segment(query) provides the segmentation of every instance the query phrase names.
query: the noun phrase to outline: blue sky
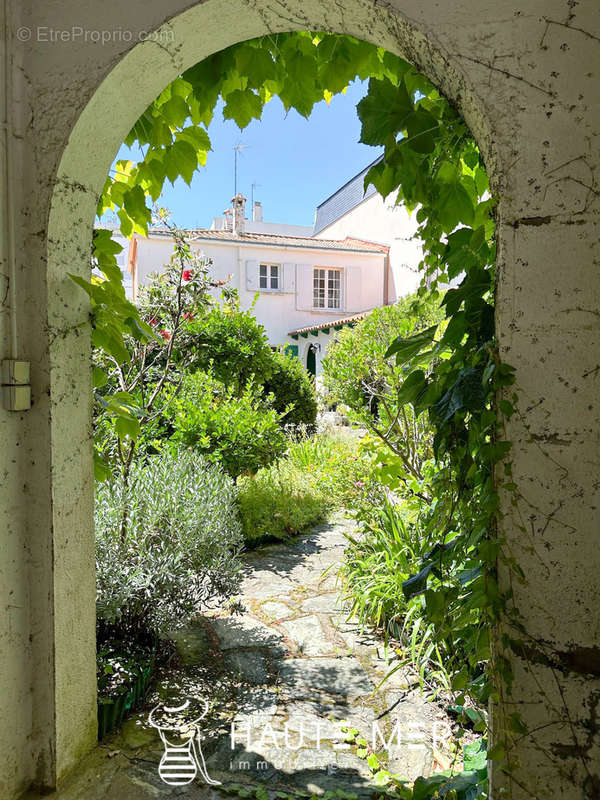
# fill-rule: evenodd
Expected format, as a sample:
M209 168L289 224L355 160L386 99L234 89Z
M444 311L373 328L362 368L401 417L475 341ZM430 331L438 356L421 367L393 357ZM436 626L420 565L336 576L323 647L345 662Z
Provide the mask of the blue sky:
M209 153L206 166L199 169L189 186L179 179L173 187L167 181L160 204L170 209L175 223L182 227L209 227L214 216L219 216L230 203L234 188L234 145L239 144L249 145L238 158L238 189L251 201L252 183L261 184L254 189L254 199L262 201L264 221L312 225L316 206L379 155L381 149L359 144L360 124L356 111L356 104L366 92L366 84L356 82L349 87L345 95L334 96L329 106L324 101L316 105L308 121L294 111L286 113L277 97L266 104L261 120L254 120L243 132L230 120L223 120L220 107L208 130L214 151ZM135 152L122 148L118 158L135 158Z

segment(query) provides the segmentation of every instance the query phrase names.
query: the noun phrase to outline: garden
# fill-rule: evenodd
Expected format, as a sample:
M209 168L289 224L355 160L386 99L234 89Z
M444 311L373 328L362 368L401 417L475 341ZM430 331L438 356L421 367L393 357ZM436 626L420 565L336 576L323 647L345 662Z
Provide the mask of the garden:
M223 91L227 112L242 126L264 101L263 85L306 115L315 97L342 88L356 72L370 79L369 92L358 108L366 143L385 145L385 158L366 176L384 196L395 190L417 212L424 249L423 282L417 294L374 310L355 327L342 330L324 361L323 386L318 390L298 360L283 349L272 349L251 310L241 308L234 290L211 280L210 263L195 252L163 210L157 218L172 231L172 260L142 291L135 307L125 299L109 231L96 232L93 259L103 278L79 282L91 297L94 329L98 679L101 734L118 724L146 691L157 664L169 663L170 634L202 609L225 606L239 592L243 553L276 541L289 541L343 510L353 521L338 579L350 614L396 653L400 665L411 663L424 691L445 701L457 721L457 746L467 745L458 765L409 785L380 769L380 785L399 798L453 797L462 800L485 796L485 706L511 678L503 664L491 661L488 635L501 602L493 575L498 546L492 536L497 499L492 483L492 466L507 455L493 399L497 388L511 384L512 372L498 360L493 331L494 209L481 156L463 121L421 74L395 56L347 37L300 34L242 44L195 67L167 88L129 136L150 145L143 162L123 166L123 177L109 180L99 209L117 208L125 235L150 224L145 196L153 197L164 179L188 172L188 156L210 148L201 122ZM281 72L278 85L268 69L283 70L294 58L316 63L311 84L291 95ZM228 75L232 86L216 83L214 98L200 88L208 73ZM261 71L240 84L234 77L260 63ZM173 139L167 150L155 139L160 126ZM488 756L503 759L505 746L497 743ZM516 714L507 727L518 736L521 723Z

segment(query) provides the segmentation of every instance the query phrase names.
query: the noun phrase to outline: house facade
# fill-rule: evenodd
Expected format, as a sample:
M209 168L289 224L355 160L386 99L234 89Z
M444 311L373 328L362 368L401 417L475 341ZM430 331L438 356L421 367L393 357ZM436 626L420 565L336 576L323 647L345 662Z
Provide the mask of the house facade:
M384 245L389 248L389 269L386 275L386 302L392 303L401 297L416 291L420 280L417 267L423 256L422 246L415 236L418 226L415 213L409 213L404 204L397 204L397 191L384 199L372 184L364 189L364 179L371 167L382 160L380 156L332 194L317 207L312 237L320 239L341 239L350 236Z
M240 218L234 226L188 231L188 240L193 251L201 253L211 260L210 276L219 281L225 281L238 291L241 308L251 308L264 328L270 345L288 347L314 375L319 375L321 362L336 331L353 318L387 302L388 246L347 237L339 240L268 233L257 233L247 230ZM147 237L134 237L129 246L129 266L132 276L134 298L153 273L169 262L174 247L168 230L153 229Z

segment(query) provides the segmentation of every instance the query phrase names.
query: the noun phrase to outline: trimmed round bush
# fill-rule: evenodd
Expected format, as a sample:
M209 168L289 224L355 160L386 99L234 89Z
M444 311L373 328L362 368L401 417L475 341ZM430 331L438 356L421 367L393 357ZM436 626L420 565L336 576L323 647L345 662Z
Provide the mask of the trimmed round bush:
M292 355L276 351L273 355L273 369L271 375L264 382L264 394L272 393L273 397L272 404L276 411L283 414L281 421L283 425L293 425L314 426L318 409L316 391L311 377L298 359ZM294 406L285 413L289 405Z

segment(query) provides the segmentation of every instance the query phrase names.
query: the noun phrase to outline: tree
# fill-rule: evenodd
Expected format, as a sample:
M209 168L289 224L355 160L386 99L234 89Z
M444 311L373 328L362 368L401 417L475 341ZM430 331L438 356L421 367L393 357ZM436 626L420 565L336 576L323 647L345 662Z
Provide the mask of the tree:
M189 332L190 337L188 345L191 369L198 369L210 372L229 389L239 396L243 393L250 378L261 384L271 375L273 368L273 358L264 327L258 322L251 309L244 311L240 309L237 295L233 295L221 304L213 306L209 312L190 319Z

